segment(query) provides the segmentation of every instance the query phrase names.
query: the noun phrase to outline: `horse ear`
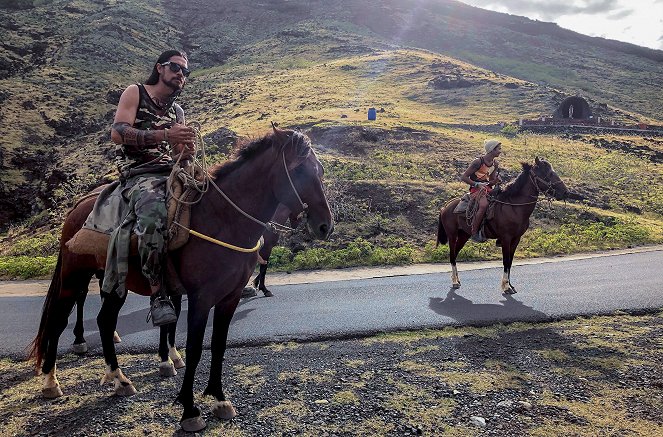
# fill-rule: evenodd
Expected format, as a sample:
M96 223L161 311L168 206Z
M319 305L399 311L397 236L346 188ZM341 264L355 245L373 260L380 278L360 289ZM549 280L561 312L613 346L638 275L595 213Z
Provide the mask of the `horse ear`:
M540 162L540 160L538 156L536 156L535 159L535 164L537 164L537 166Z

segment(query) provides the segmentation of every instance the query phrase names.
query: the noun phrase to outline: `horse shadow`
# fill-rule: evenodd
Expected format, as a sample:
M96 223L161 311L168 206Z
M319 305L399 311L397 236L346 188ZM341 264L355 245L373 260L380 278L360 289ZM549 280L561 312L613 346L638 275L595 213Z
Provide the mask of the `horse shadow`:
M150 308L146 307L118 315L117 330L120 336L127 336L147 331L156 330L158 335L159 327L153 327L151 323L145 322ZM83 323L88 347L96 347L101 345L96 318L96 317L84 319ZM178 318L177 331L179 334L183 335L187 328L187 318L188 310L184 305ZM236 311L231 322L231 325L249 316L255 309L250 308ZM212 309L208 318L206 327L209 328L213 327L214 314ZM238 309L251 300L241 300L238 305ZM152 345L156 348L159 342ZM187 299L184 297L183 302Z
M438 314L452 319L459 323L478 324L484 325L499 322L499 323L521 321L544 321L551 320L549 316L542 312L534 309L525 305L520 301L515 299L510 295L503 295L503 300L498 304L476 304L466 297L461 296L456 293L456 289L451 288L445 298L435 298L431 297L429 300L429 308Z

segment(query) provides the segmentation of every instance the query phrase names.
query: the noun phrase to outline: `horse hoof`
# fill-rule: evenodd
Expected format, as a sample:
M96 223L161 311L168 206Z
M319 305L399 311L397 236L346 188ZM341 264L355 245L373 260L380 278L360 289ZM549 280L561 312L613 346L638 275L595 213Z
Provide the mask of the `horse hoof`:
M257 292L255 288L251 286L247 286L242 290L241 297L242 298L246 298L253 297L257 295Z
M507 295L512 295L517 293L518 292L514 289L516 288L510 287L512 288L508 288L502 292Z
M185 367L185 363L183 359L181 358L177 358L173 360L173 364L175 368L176 369L180 369Z
M115 395L125 397L136 395L137 391L133 385L133 384L129 383L116 381L115 386Z
M197 432L203 430L206 426L205 421L199 416L195 417L181 420L180 425L182 429L186 432Z
M58 385L54 387L43 388L42 391L42 395L47 399L54 399L63 396L63 392L61 390L59 385Z
M77 344L73 344L72 349L75 354L81 355L87 353L88 349L87 342Z
M229 420L233 418L237 415L236 411L230 401L217 401L212 409L214 415L219 418L225 420Z
M453 289L457 289L461 287L461 284L459 283L455 283L451 285L453 286L452 287Z
M265 297L273 297L274 295L271 291L267 290L266 290L264 291L263 292Z
M160 363L159 368L159 372L160 376L165 377L169 377L176 376L177 372L175 368L174 363L169 361L164 362Z
M121 338L117 332L118 331L114 331L113 340L114 343L120 343L122 341Z

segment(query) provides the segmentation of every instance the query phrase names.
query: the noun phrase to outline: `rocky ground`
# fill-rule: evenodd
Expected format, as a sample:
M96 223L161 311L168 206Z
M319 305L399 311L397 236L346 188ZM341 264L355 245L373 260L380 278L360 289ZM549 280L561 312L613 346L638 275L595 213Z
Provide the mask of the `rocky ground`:
M663 313L636 316L623 314L540 324L517 324L479 328L449 328L437 331L391 333L367 338L325 342L275 344L263 347L234 348L227 351L224 381L228 398L233 401L239 416L226 423L212 417L209 398L197 397L209 426L201 435L266 436L273 435L386 436L418 435L555 436L584 435L619 436L628 435L663 436ZM130 399L112 396L112 386L98 386L104 367L101 357L79 357L70 354L60 358L58 372L65 396L53 401L41 399L40 382L27 364L0 359L0 428L5 436L43 435L66 436L110 435L119 436L184 435L178 425L181 408L171 404L183 377L183 371L173 378L159 378L154 355L129 355L120 353L120 363L139 391ZM209 351L205 351L195 388L201 394L208 376Z

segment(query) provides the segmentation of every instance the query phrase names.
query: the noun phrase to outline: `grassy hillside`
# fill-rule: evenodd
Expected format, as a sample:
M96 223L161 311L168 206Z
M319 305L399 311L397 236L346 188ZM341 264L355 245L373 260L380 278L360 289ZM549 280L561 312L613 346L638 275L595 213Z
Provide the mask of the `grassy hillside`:
M481 142L489 136L501 136L508 154L502 160L507 178L518 175L521 161L531 162L536 155L549 159L570 187L586 196L584 204L556 204L555 208L537 207L531 232L522 245L523 255L549 254L663 241L663 141L660 137L565 133L540 135L502 131L499 123L552 114L565 96L582 95L597 115L620 122L661 123L663 70L663 52L587 37L551 25L473 8L454 1L389 0L379 1L227 1L195 0L182 4L171 1L6 1L2 7L0 58L0 115L6 130L0 140L0 227L5 255L17 256L52 250L53 235L72 197L99 183L104 174L111 173L109 129L119 94L130 83L145 80L157 55L170 46L188 50L193 74L180 100L190 120L199 121L218 161L231 152L225 143L214 144L226 128L242 138L266 132L270 121L307 130L320 154L338 221L335 236L312 252L312 243L298 236L281 252L284 269L353 263L407 262L441 259L445 250L432 248L437 210L449 199L466 189L457 179L471 158L481 153ZM497 257L494 247L469 246L466 257ZM366 122L367 107L378 107L378 121ZM351 242L359 250L355 259L345 251ZM450 82L461 84L457 89L444 86Z

